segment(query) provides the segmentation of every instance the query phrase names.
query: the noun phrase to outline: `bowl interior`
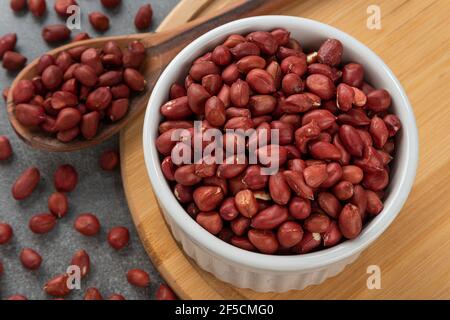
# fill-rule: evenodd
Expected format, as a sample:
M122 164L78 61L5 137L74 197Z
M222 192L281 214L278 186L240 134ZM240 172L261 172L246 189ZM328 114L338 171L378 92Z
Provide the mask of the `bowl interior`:
M322 267L361 251L377 238L391 223L405 202L413 182L417 165L418 151L417 130L413 113L406 95L399 82L386 65L377 55L361 43L347 34L332 27L312 20L286 16L262 16L238 20L214 29L197 39L179 53L164 71L156 85L150 98L144 124L144 151L147 169L156 195L162 207L180 227L192 237L194 241L205 247L215 255L253 268L290 271ZM386 88L391 94L393 103L391 109L402 120L403 128L396 141L396 157L392 169L390 186L386 194L383 212L366 225L359 237L353 240L344 242L334 247L309 254L293 256L272 256L245 251L228 244L210 234L189 217L173 195L161 171L159 158L155 145L160 117L159 108L166 101L170 85L178 80L182 84L193 61L225 40L228 35L235 33L244 34L257 30L271 30L280 26L291 32L291 36L299 41L306 52L317 50L321 43L328 38L340 39L344 47L343 62L359 61L364 67L367 81L377 88Z

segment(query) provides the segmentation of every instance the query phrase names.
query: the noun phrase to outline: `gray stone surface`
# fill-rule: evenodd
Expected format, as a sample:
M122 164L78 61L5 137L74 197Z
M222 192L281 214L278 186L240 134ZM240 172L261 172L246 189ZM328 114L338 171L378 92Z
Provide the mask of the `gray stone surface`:
M118 136L94 148L77 152L62 154L49 153L34 150L20 141L15 135L8 122L5 108L0 108L0 135L9 136L15 153L11 160L0 163L0 220L11 224L14 230L14 237L11 243L0 247L0 260L4 263L5 272L0 281L0 300L15 294L24 294L30 299L48 299L42 288L46 281L56 275L64 272L69 263L74 252L82 248L86 249L91 256L92 273L82 283L82 290L73 292L68 299L82 299L86 287L97 286L105 297L113 293L123 294L127 299L145 299L154 298L154 291L159 286L161 279L145 252L132 222L124 195L119 171L111 173L101 171L98 166L98 158L102 151L113 148L118 148ZM47 0L47 15L41 19L37 19L29 12L14 14L9 7L9 0L0 0L0 35L10 32L16 32L18 36L17 50L26 56L30 61L39 56L50 48L41 38L41 29L44 25L63 21L53 11L53 0ZM33 214L47 211L47 198L54 190L52 177L57 165L68 163L75 166L79 174L79 183L75 191L69 194L70 208L68 215L59 221L57 227L48 235L34 235L28 228L28 221ZM102 7L99 0L78 0L82 14L82 30L94 36L99 34L92 29L88 21L88 12L95 10L106 12L111 19L111 29L103 35L131 34L136 32L133 21L138 7L150 1L142 0L124 1L120 8L113 10L107 10ZM38 188L29 199L19 203L12 199L10 189L17 176L29 166L36 166L40 169L42 178ZM76 216L84 212L94 212L101 221L102 229L101 234L93 238L84 237L74 230L72 226ZM116 225L123 225L129 228L131 235L130 246L119 253L109 247L106 240L107 230ZM23 268L18 258L21 248L29 247L38 251L43 256L43 264L39 270L31 272ZM132 268L143 268L151 274L152 284L149 289L140 289L130 286L126 279L126 272ZM152 31L161 21L179 0L151 0L154 12ZM0 68L0 89L9 86L15 75ZM0 105L5 106L2 99Z

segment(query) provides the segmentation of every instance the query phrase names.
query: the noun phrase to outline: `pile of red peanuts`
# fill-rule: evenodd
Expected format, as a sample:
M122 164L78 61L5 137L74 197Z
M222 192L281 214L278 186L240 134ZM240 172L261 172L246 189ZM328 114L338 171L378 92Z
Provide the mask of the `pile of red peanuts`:
M14 50L17 42L17 36L14 32L0 36L0 60L3 60L3 67L8 70L19 70L23 68L27 62L27 58ZM37 18L43 17L47 10L47 5L46 0L10 0L10 6L12 11L17 12L21 12L27 9ZM64 24L45 25L42 30L42 38L48 43L62 42L70 39L71 30ZM137 29L143 31L148 29L151 25L153 14L153 10L151 4L147 4L140 7L137 12L134 19L134 23ZM104 32L108 30L110 26L110 22L107 15L98 11L89 12L89 21L93 28L100 32ZM54 0L54 10L61 18L68 18L73 12L68 11L69 8L78 4L76 0ZM122 0L100 0L101 4L108 9L116 8L121 5ZM85 32L81 32L72 39L72 42L90 39L90 36Z
M48 199L48 213L41 213L33 215L29 220L28 227L33 234L40 235L51 232L57 225L59 220L64 218L67 214L69 209L69 201L68 194L76 189L78 182L78 174L75 168L69 164L65 164L58 167L53 176L53 183L56 190ZM36 189L41 180L41 175L39 169L31 166L19 175L11 190L12 197L17 201L26 200ZM99 220L94 213L82 213L76 217L73 228L82 235L88 237L96 236L100 233L101 225ZM66 285L70 274L62 273L47 281L43 288L46 294L60 299L70 294L72 290ZM107 238L108 244L115 250L119 251L128 246L130 239L129 229L122 226L115 226L108 231ZM23 248L19 255L19 259L24 268L30 270L37 270L41 268L43 258L37 251L31 248ZM91 264L90 256L86 250L79 250L74 253L69 265L79 267L81 278L87 277L90 272ZM144 288L150 286L150 275L142 269L131 269L126 274L127 280L131 285ZM108 150L103 153L99 160L99 165L103 170L111 171L117 168L119 156L115 150ZM0 222L0 246L5 246L9 244L14 235L13 229L7 222ZM157 289L156 298L160 300L172 300L177 298L170 288L163 284ZM102 300L103 298L99 290L93 286L85 290L84 300ZM126 300L121 294L112 294L107 300ZM15 295L8 298L8 300L27 300L25 295ZM5 271L0 259L0 278Z
M155 142L162 159L161 168L176 197L190 215L204 228L224 241L243 249L268 254L301 254L334 246L346 239L353 239L361 233L363 225L383 210L384 190L389 186L390 164L393 158L395 146L394 137L401 128L400 119L390 112L391 96L385 89L376 89L364 81L364 67L356 62L342 63L343 45L338 39L325 40L318 50L305 54L299 42L290 37L289 31L280 28L270 32L256 31L244 36L237 34L230 35L225 42L194 61L183 85L175 82L170 89L168 102L161 106L162 121L159 127L159 136ZM176 165L171 151L190 140L172 140L172 133L178 129L192 130L194 120L202 120L202 128L234 129L279 130L279 149L270 144L260 145L256 152L259 156L276 153L280 168L276 175L261 175L262 162L257 164L238 163L210 164L203 160L194 164ZM224 133L223 146L236 144L239 139L236 133ZM249 157L247 149L245 153L235 157Z
M23 80L12 90L16 117L23 124L56 136L61 142L68 142L81 135L86 139L94 138L102 119L106 123L120 120L127 114L131 91L139 92L145 89L145 81L138 71L145 57L145 48L140 42L131 42L126 50L122 50L115 42L107 42L102 49L80 46L54 56L44 55L39 60L36 77L31 80ZM32 233L39 235L49 233L57 227L58 221L69 214L69 193L76 188L78 181L78 173L73 166L66 164L58 167L52 179L56 190L45 201L48 207L48 212L32 215L27 226ZM0 59L4 68L11 71L18 71L26 65L27 58L16 51L17 36L14 32L0 36ZM20 174L11 189L11 196L16 201L26 200L36 190L41 181L41 173L37 167L29 167ZM102 227L98 218L92 213L81 213L77 217L72 228L84 236L89 237L98 235ZM46 294L58 300L62 300L72 292L67 286L68 274L62 273L47 281L42 288ZM36 17L42 17L47 10L46 0L10 0L10 8L17 13L27 9ZM106 239L111 248L118 251L127 247L130 241L130 234L128 228L121 226L115 226L108 230ZM71 31L65 24L45 25L42 30L42 38L49 43L60 42L70 40ZM17 255L23 267L28 270L40 270L45 259L34 249L25 247ZM89 275L91 268L90 256L86 250L77 250L67 266L79 266L82 279ZM153 12L150 3L140 7L134 19L137 30L146 30L151 26ZM125 276L131 285L143 288L150 287L150 275L142 269L130 269ZM119 153L114 150L107 150L99 157L99 167L106 171L114 171L119 165ZM90 287L85 290L83 300L126 300L123 295L114 293L104 298L98 288ZM12 245L15 234L12 225L0 220L0 247ZM103 32L109 28L109 18L101 12L95 11L89 14L89 21L96 30ZM13 155L13 149L7 136L0 136L0 161L10 161ZM76 0L54 0L54 11L63 18L69 17L68 6L77 5ZM157 300L177 300L175 293L166 284L162 284L156 289L155 296ZM105 8L115 8L121 4L121 0L99 0ZM90 39L88 33L82 32L72 38L72 42ZM4 274L13 272L4 267L0 256L0 281ZM27 300L26 295L16 294L6 300ZM6 102L10 88L5 88L2 94Z
M56 136L60 142L69 142L79 137L90 140L96 136L101 122L108 123L118 121L127 115L129 104L130 91L144 91L145 81L138 70L145 57L145 48L140 42L131 42L124 53L114 42L110 42L100 49L81 46L55 56L43 55L38 64L36 77L30 80L22 80L13 90L16 116L19 122L28 127L39 129L47 134ZM15 51L17 36L14 32L0 36L0 58L5 69L12 70L20 70L26 65L27 58ZM46 0L10 0L10 6L13 11L20 12L28 9L35 17L42 17L47 10ZM49 43L68 41L72 31L64 24L45 25L42 31L42 38ZM147 30L152 22L153 11L150 3L140 7L135 16L134 22L137 30ZM101 12L95 11L89 13L89 20L94 29L103 32L109 29L109 17ZM78 4L76 0L55 0L54 11L63 18L69 17L68 7ZM101 4L108 9L118 7L122 0L100 0ZM88 33L83 32L73 37L72 42L89 39ZM7 98L10 88L4 88L2 97Z
M50 135L55 135L60 142L70 142L80 135L86 139L93 139L98 132L101 121L108 123L118 121L126 116L129 106L130 92L140 92L145 89L146 81L138 70L146 55L144 46L138 41L131 42L125 52L113 41L109 41L100 49L81 46L59 53L56 57L46 54L40 57L37 67L37 76L30 80L20 80L12 90L15 117L24 126L36 128Z

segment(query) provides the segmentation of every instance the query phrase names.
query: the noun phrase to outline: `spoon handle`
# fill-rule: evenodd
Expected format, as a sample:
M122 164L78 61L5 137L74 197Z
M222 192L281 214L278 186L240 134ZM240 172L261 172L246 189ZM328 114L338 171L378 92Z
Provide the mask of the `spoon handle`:
M236 4L232 5L229 9L215 16L196 19L188 23L169 31L160 33L156 43L154 37L144 38L141 40L146 47L150 49L151 53L158 55L167 63L183 48L198 37L211 30L223 24L240 18L270 13L288 3L288 0L239 0Z

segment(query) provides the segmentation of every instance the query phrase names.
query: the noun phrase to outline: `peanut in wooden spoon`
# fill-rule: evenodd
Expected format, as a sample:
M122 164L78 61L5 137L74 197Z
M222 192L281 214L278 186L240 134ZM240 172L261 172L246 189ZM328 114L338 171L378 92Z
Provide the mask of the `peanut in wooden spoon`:
M117 122L101 127L94 139L88 140L80 138L67 143L64 143L41 131L24 126L16 118L14 114L14 106L12 96L13 89L21 79L31 79L37 75L37 70L38 59L34 60L17 76L12 85L8 98L7 106L9 119L12 126L17 135L28 144L35 148L56 152L69 152L93 146L106 140L121 130L128 122L133 120L136 116L145 109L152 90L160 75L169 62L190 42L212 29L223 24L243 17L270 13L288 3L288 0L240 0L226 11L214 17L198 19L169 31L163 32L107 37L81 41L62 46L48 52L51 56L55 56L59 53L75 47L82 46L101 48L107 41L114 41L122 48L127 47L128 43L137 40L143 43L146 49L146 58L140 70L147 82L147 89L142 93L132 98L127 116Z

